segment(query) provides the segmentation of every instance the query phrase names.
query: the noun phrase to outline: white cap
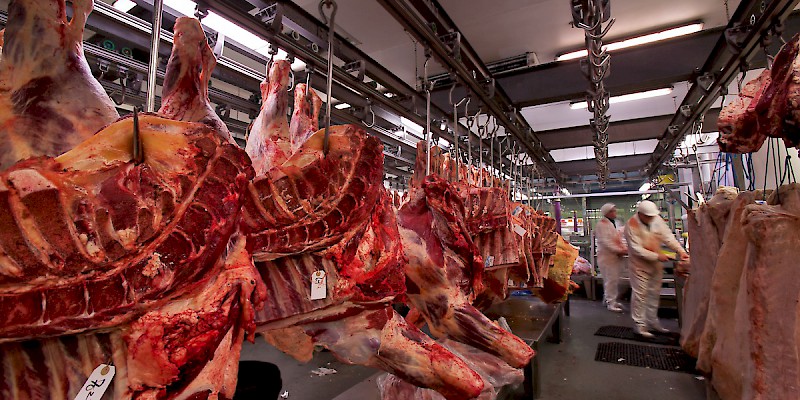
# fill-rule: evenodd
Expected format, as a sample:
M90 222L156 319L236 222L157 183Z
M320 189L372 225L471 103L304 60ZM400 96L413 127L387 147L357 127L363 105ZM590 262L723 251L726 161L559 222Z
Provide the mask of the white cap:
M656 216L660 214L660 210L652 201L644 200L639 203L637 208L637 212L647 216Z
M611 203L605 203L600 209L600 211L601 215L605 216L610 212L616 208L615 204Z

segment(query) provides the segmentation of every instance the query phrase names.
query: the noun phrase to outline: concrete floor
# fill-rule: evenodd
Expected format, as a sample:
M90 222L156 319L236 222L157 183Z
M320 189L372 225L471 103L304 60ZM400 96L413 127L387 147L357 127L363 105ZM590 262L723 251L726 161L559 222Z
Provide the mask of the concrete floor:
M629 313L618 314L607 311L600 302L572 299L571 304L571 316L562 319L562 343L554 344L545 342L541 343L539 353L542 382L541 400L611 399L618 400L705 400L705 382L690 374L616 365L593 361L598 342L615 341L619 339L594 336L594 332L602 325L631 326ZM345 400L381 400L375 381L381 372L364 367L344 365L333 358L329 352L317 353L310 363L302 364L276 350L259 338L255 344L245 344L242 353L242 360L269 361L279 366L284 390L288 392L288 399ZM311 371L319 367L336 368L337 374L317 377ZM677 320L663 318L662 325L677 332Z
M628 313L629 307L625 305L626 312L621 314L607 311L600 302L573 299L570 303L572 316L562 319L562 344L541 343L539 352L542 381L541 400L607 399L622 400L637 400L641 399L654 400L705 400L705 382L690 374L618 365L593 361L598 343L623 340L593 335L600 326L607 325L632 326L632 322ZM677 319L662 319L662 324L670 330L678 331Z

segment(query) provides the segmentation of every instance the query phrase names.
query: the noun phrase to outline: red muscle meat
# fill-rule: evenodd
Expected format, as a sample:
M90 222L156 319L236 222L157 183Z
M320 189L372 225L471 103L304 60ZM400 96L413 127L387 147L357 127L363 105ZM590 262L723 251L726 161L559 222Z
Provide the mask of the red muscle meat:
M199 21L195 18L187 17L179 17L176 21L174 27L174 42L171 55L167 67L162 90L162 105L158 113L170 119L191 122L201 122L211 126L226 140L233 140L226 126L215 112L208 99L208 83L217 62L208 43Z
M83 54L82 42L85 22L93 3L89 0L72 0L73 18L67 21L65 0L15 0L10 3L8 19L0 63L0 171L23 159L40 155L56 156L70 149L119 117L112 103L101 86L93 77Z

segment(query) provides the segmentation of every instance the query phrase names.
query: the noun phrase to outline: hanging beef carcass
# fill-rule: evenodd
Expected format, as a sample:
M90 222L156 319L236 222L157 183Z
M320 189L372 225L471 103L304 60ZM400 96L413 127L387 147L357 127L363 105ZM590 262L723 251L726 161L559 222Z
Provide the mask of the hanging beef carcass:
M410 200L398 211L398 223L408 263L406 270L409 300L425 319L434 335L440 337L447 337L470 345L498 356L513 367L521 367L527 364L534 353L522 340L501 328L487 318L471 304L475 295L481 291L483 264L464 224L464 208L459 196L449 183L433 175L425 178L412 193Z
M758 115L756 111L756 106L759 102L761 96L770 83L770 70L764 70L758 77L744 85L737 97L720 111L718 122L720 133L718 140L720 151L730 153L748 153L758 151L766 139L765 131L758 126Z
M746 313L746 318L736 318L747 340L740 345L749 350L747 362L740 367L743 372L742 387L742 399L781 399L798 398L800 394L800 350L797 338L800 333L797 304L800 300L800 286L797 279L787 279L797 268L792 252L800 243L796 233L800 227L800 187L793 183L780 188L769 200L770 205L746 205L742 218L745 234L748 240L747 258L739 292L741 303L737 300L737 313Z
M335 126L330 129L328 154L323 153L324 130L317 131L283 161L272 152L250 154L255 163L265 165L265 173L250 184L240 231L247 236L260 274L266 284L268 297L265 308L257 316L258 329L277 347L301 360L310 359L314 343L328 348L343 361L387 370L417 385L434 389L451 399L465 399L477 396L484 387L480 377L461 360L408 323L390 307L394 299L404 293L403 256L393 212L383 185L383 159L381 142L353 126ZM264 148L286 142L285 114L274 113L274 109L285 109L285 92L266 90L260 121L268 122L255 126L248 140L248 148ZM303 104L307 96L298 96L298 107L312 110L309 114L296 114L293 123L310 116L304 123L314 126L315 104ZM288 64L276 60L269 72L269 80L281 76ZM306 128L294 130L296 143L300 143ZM312 283L316 277L320 286L312 293ZM263 140L265 145L249 142L253 140Z
M683 308L681 331L681 344L684 350L693 357L698 358L700 338L706 325L706 319L712 279L729 219L729 215L733 202L738 194L736 188L726 187L720 187L711 199L695 210L690 211L687 222L689 235L693 241L690 274L683 291L683 299L684 303L692 306Z
M24 161L1 173L0 194L2 201L2 234L0 238L3 288L0 294L2 353L2 398L73 398L95 366L111 361L118 368L113 387L115 399L159 394L167 399L197 393L231 396L235 385L235 365L245 329L251 329L256 276L242 240L225 263L220 257L237 226L241 197L253 171L245 154L233 145L222 141L219 134L205 125L178 122L147 115L138 119L145 159L139 166L132 162L133 123L130 117L114 123L75 149L57 158L38 158Z
M67 20L65 0L15 0L10 3L2 57L0 61L0 171L22 159L41 155L56 156L70 149L119 117L104 90L93 77L83 54L82 40L86 19L92 8L92 0L72 1L73 19Z
M179 17L174 24L173 49L167 67L162 90L162 105L158 112L169 119L192 122L202 122L210 126L227 140L232 140L227 127L215 112L208 99L208 84L215 65L216 61L199 21L195 18L187 17Z
M770 71L770 82L763 91L756 106L756 110L759 114L759 127L765 135L771 137L782 138L787 147L794 147L800 144L800 122L796 121L792 112L796 107L792 104L797 95L798 79L800 79L800 71L797 71L797 59L800 52L800 34L797 34L783 46L775 58Z

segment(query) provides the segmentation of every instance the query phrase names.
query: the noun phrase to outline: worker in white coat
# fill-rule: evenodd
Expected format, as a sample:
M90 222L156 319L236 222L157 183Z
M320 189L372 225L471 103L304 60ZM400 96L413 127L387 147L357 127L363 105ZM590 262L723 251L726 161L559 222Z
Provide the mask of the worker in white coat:
M615 205L611 203L607 203L601 207L600 211L603 216L598 222L595 228L595 235L597 247L597 263L603 278L604 296L605 302L609 311L618 312L624 311L618 301L619 291L619 284L620 276L624 268L625 260L623 257L629 253L627 247L623 244L621 235L616 226L617 210Z
M681 259L688 259L688 255L676 239L665 222L660 216L660 210L653 202L645 200L639 203L636 215L631 218L626 225L625 232L630 257L629 262L633 292L631 311L636 333L649 338L654 336L649 331L668 332L658 321L657 313L659 305L663 274L663 262L669 260L668 256L660 251L662 244L673 250L680 255Z

